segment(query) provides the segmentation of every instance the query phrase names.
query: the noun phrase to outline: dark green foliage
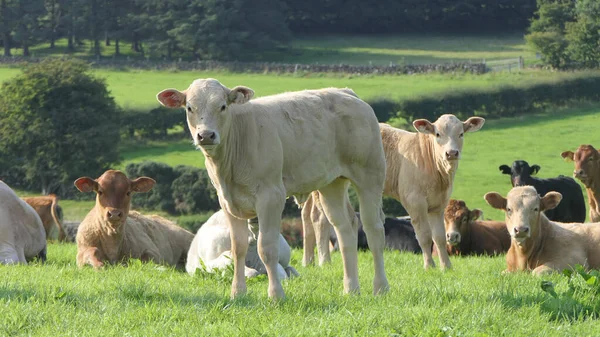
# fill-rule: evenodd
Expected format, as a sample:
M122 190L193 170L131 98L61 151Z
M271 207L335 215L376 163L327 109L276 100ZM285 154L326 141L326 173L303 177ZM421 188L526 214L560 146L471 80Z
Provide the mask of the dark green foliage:
M368 103L372 107L379 122L385 122L391 118L391 117L395 116L398 110L398 103L388 98L385 98L377 98L369 101Z
M144 138L150 138L154 139L159 138L165 138L167 135L167 131L177 125L182 124L183 111L180 109L170 109L160 106L149 111L145 110L133 110L125 111L122 124L121 125L121 131L131 137L137 132L138 135Z
M210 179L206 170L193 167L180 165L175 168L175 173L177 177L171 184L172 194L175 204L175 210L183 214L191 214L203 211L216 211L220 209L217 192L211 183Z
M22 74L4 83L0 93L0 140L1 172L22 172L20 184L42 190L43 193L53 192L62 195L74 191L72 181L81 176L99 177L111 164L118 162L119 126L120 112L106 88L105 82L89 74L89 67L81 61L57 60L47 60L42 63L27 65Z
M600 84L600 75L596 74L575 76L560 81L519 86L507 86L495 88L472 90L461 90L444 92L400 101L398 116L404 118L410 122L419 118L425 118L433 121L443 114L452 113L463 119L476 115L492 118L515 116L538 111L542 108L563 106L571 102L586 101L596 101L600 99L600 93L597 89Z
M152 178L156 181L156 185L148 193L136 193L132 198L132 207L139 208L152 209L165 211L171 213L175 213L175 203L172 197L171 185L178 176L171 166L162 163L152 162L143 162L141 163L132 163L126 166L126 172L129 178L133 180L138 177L144 176Z

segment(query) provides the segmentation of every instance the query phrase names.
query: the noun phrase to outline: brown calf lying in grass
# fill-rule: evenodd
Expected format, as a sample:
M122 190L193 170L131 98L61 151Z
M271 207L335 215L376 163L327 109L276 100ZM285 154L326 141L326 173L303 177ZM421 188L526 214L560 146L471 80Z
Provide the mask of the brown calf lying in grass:
M185 267L185 261L187 253L194 236L188 231L157 215L146 216L134 211L130 211L131 194L135 192L147 192L154 186L155 182L152 178L142 177L130 181L121 171L109 170L96 180L86 177L79 178L75 182L75 186L82 192L97 192L96 205L87 215L79 226L76 239L78 251L76 264L80 267L89 264L96 268L102 267L105 262L112 264L132 258L169 265L175 265L181 268Z
M577 263L587 268L600 268L600 223L559 223L548 220L543 211L556 207L563 197L557 192L549 192L541 198L532 186L514 187L508 194L506 199L496 192L487 193L484 198L492 207L505 211L506 217L506 225L511 238L511 246L506 256L507 266L506 272L526 270L532 270L534 274L539 275L546 272L557 271L574 267Z

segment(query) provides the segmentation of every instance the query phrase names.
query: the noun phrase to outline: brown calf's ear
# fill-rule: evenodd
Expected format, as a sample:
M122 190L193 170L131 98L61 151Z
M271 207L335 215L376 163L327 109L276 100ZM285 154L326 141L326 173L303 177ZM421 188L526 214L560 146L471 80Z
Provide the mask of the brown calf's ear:
M562 197L561 193L552 191L547 193L542 198L540 204L540 211L543 211L553 209L558 206L558 205L562 199Z
M470 117L470 118L463 122L463 129L465 133L468 132L473 132L477 131L481 129L485 122L485 119L480 117Z
M541 168L539 165L534 165L529 168L531 168L530 173L530 175L534 175L538 173Z
M230 90L228 94L227 100L228 100L227 104L242 104L248 102L254 95L254 91L251 89L247 87L243 86L237 86Z
M97 191L98 189L98 183L94 180L92 178L86 177L82 177L77 179L74 183L75 186L79 191L84 192L88 192Z
M561 157L567 161L573 161L574 159L574 153L571 151L565 151L561 153Z
M142 193L150 191L152 189L156 182L155 180L147 177L139 177L131 182L131 187L132 191Z
M488 204L494 208L504 210L506 209L507 201L507 199L501 196L499 193L495 192L489 192L485 194L484 198Z
M431 122L425 119L418 119L414 121L413 120L413 125L416 130L421 133L426 134L434 134L435 132L435 128Z
M504 174L506 174L511 175L512 173L511 168L507 165L501 165L500 167L499 165L499 170Z
M473 209L470 213L470 221L474 221L478 219L483 217L483 211L479 209Z
M175 89L165 89L157 94L157 100L164 106L170 108L179 108L185 105L186 101L186 91L181 92Z

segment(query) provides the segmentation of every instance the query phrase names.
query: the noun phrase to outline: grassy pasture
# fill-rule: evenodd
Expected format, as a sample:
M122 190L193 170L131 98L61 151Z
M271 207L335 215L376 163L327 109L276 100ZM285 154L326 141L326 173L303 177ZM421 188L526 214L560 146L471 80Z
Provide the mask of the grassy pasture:
M387 295L372 297L372 258L369 252L359 252L359 271L362 295L342 295L342 266L340 253L333 254L331 267L300 267L301 251L295 250L291 261L302 276L283 283L288 298L279 304L271 303L266 296L267 280L264 276L248 281L248 295L235 300L229 300L231 273L223 276L203 274L192 277L183 272L150 264L133 263L127 268L116 265L95 273L91 268L77 269L75 262L76 248L74 244L51 244L48 249L48 263L0 268L0 316L0 335L7 336L101 336L177 336L181 335L224 336L481 336L570 336L597 335L599 324L585 312L586 300L564 301L552 298L540 289L540 280L553 280L557 293L567 290L566 279L556 274L539 278L523 273L503 275L504 257L451 258L455 269L446 272L422 270L422 257L408 253L385 252L385 261L391 289ZM598 300L596 295L587 300Z

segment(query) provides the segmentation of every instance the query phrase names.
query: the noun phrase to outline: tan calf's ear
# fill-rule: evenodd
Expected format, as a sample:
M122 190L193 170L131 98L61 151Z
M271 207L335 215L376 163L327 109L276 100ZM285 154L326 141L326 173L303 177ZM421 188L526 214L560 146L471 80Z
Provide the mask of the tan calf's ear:
M94 180L92 178L86 177L82 177L77 179L74 183L75 186L79 191L84 192L88 192L97 191L98 189L98 183Z
M473 132L477 131L481 129L485 122L485 119L480 117L470 117L470 118L463 122L463 128L464 132Z
M237 86L230 90L230 91L227 98L228 100L228 104L242 104L248 102L254 95L254 91L251 89L247 87L243 86Z
M558 205L562 199L562 197L561 193L552 191L547 193L542 198L540 204L540 211L543 211L553 209L558 206Z
M496 209L498 209L505 210L506 208L507 203L507 199L501 196L499 193L495 192L489 192L485 194L484 198L489 205Z
M483 211L479 209L473 209L470 213L470 217L469 215L470 221L475 221L478 219L483 217Z
M431 122L425 119L418 119L414 121L413 120L413 125L416 130L421 133L426 134L434 134L435 132L435 128Z
M131 182L131 187L132 191L142 193L150 191L156 183L157 182L153 179L146 177L139 177Z
M185 105L186 101L186 91L181 92L175 89L165 89L157 94L157 100L164 106L170 108L179 108Z
M567 161L573 161L574 159L574 153L571 151L565 151L561 153L561 157L563 158Z

